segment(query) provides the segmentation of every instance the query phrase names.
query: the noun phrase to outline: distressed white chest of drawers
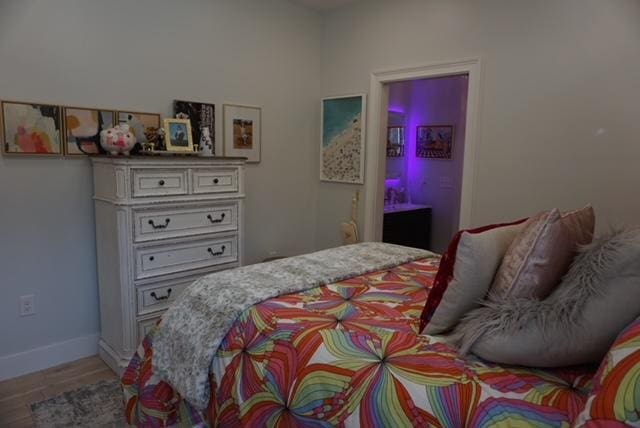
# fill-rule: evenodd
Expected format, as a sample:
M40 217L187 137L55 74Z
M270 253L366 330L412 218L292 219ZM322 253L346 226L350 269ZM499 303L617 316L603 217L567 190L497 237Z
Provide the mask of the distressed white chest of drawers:
M139 342L160 317L172 301L194 280L210 272L240 266L243 260L243 210L244 188L243 174L244 160L235 158L123 157L93 157L92 161L94 174L94 192L101 326L100 357L119 374L127 364Z

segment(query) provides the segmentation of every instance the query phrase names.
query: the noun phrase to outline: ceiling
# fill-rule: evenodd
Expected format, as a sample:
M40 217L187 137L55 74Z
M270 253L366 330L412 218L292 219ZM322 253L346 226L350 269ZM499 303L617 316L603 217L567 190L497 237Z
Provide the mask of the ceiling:
M334 10L345 5L352 3L357 0L293 0L299 3L318 11L324 12Z

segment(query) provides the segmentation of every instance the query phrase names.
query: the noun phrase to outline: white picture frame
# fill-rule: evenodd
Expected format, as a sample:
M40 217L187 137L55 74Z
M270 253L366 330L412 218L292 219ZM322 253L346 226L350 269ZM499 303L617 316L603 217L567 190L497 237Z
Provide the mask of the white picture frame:
M320 155L319 163L320 167L320 181L354 184L363 184L365 169L365 138L367 107L366 102L366 93L354 94L322 98L320 107L321 115Z
M230 104L223 104L223 155L229 157L243 157L247 158L247 163L259 163L261 160L261 107L253 106Z

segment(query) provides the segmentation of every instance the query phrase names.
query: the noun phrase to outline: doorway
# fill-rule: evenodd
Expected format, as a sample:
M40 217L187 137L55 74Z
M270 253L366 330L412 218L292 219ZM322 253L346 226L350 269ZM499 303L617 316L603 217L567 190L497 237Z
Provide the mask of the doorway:
M459 183L460 190L458 217L454 230L471 227L473 208L473 187L475 179L475 164L477 148L476 129L479 101L480 72L481 68L480 60L476 58L436 63L415 67L373 72L371 76L369 105L370 109L368 128L365 192L364 241L382 241L383 230L387 149L390 84L415 80L466 75L467 85L467 92L465 114L465 131L463 140L462 171ZM449 186L448 178L444 178L442 184L445 189ZM435 185L440 186L440 179L436 178ZM407 136L411 130L405 130Z
M459 224L468 86L468 73L388 83L388 104L382 241L435 251L443 254L453 235L457 232Z

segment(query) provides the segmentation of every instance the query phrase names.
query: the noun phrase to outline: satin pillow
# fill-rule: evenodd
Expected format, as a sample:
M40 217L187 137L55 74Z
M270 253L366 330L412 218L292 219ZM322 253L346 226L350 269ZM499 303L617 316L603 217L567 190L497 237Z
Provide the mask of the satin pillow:
M538 213L525 222L522 230L509 247L499 268L490 291L497 296L532 297L543 299L551 293L568 269L579 246L588 244L592 241L595 224L595 215L592 207L588 206L582 209L563 214L557 209Z
M453 238L441 260L438 272L422 313L420 331L427 334L440 334L454 327L462 316L468 311L476 307L488 291L498 267L511 242L518 233L526 218L512 223L496 224L469 230L459 231Z

